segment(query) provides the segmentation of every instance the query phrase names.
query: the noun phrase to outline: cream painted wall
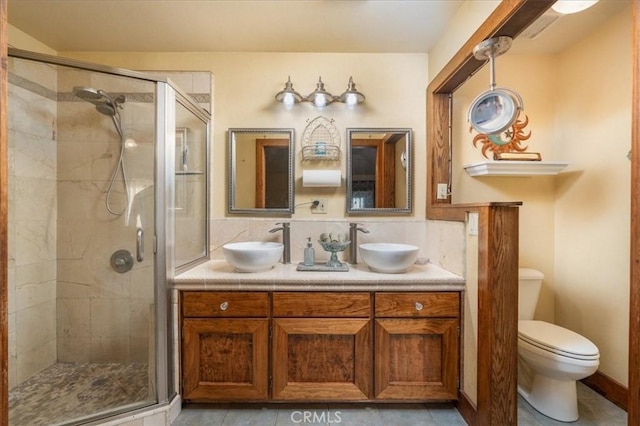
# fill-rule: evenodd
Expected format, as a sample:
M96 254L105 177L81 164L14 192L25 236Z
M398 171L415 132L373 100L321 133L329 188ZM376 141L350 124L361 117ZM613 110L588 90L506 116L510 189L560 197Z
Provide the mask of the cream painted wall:
M484 67L454 93L454 129L453 191L452 200L457 203L497 201L523 201L520 211L520 266L539 269L546 275L537 310L537 319L554 322L553 296L552 292L554 265L554 209L554 177L470 177L464 169L464 165L486 160L481 151L481 146L474 147L472 141L477 132L470 132L466 117L468 107L477 95L489 88L489 67ZM549 56L523 56L506 54L496 60L496 79L498 86L511 88L519 92L525 103L525 113L529 118L529 124L526 129L531 131L531 137L523 145L531 152L540 152L544 160L564 160L555 156L553 135L555 119L554 58ZM492 159L492 154L488 151L487 156Z
M407 127L413 129L414 143L414 170L424 171L426 167L426 122L425 89L427 81L427 54L351 54L311 53L82 53L60 52L61 56L136 70L204 70L213 72L215 80L213 122L212 217L217 218L226 216L226 159L227 129L233 127L293 127L296 131L296 204L306 202L316 197L329 198L329 213L321 218L345 218L345 183L339 188L303 188L300 181L303 168L338 168L345 172L345 136L347 127ZM338 95L345 90L349 77L353 76L359 90L367 96L366 102L349 111L344 104L334 103L320 112L306 102L289 111L274 100L275 93L283 89L287 76L291 76L295 90L305 95L313 91L320 75L328 91ZM302 162L299 155L301 137L308 122L320 115L333 120L341 138L342 158L339 162L322 163ZM414 179L414 217L423 218L425 214L425 179ZM292 218L311 218L309 206L300 206Z
M501 2L501 0L468 0L460 6L453 18L448 25L436 46L429 51L429 77L431 81L460 48L495 9Z
M7 25L7 29L9 46L21 49L52 55L56 55L57 52L34 38L11 25Z
M631 41L631 7L626 11L612 18L588 37L558 57L558 66L555 143L557 155L572 162L570 170L556 178L555 227L555 274L554 285L556 322L587 337L599 347L601 357L599 371L626 385L628 372L629 265L630 205L630 160L626 157L631 147L631 96L632 88Z
M631 88L631 28L630 10L612 18L589 37L555 56L540 56L507 54L498 58L496 64L497 85L517 90L523 97L532 135L526 144L530 151L542 153L543 160L563 160L571 163L566 171L556 177L469 177L463 169L465 164L484 160L480 148L474 148L466 119L467 107L477 95L489 87L488 66L482 69L454 94L454 127L453 202L501 201L523 201L520 211L520 266L538 269L546 275L535 318L556 323L588 337L599 347L601 354L600 371L623 384L627 383L629 264L629 196L630 164L626 156L630 146Z

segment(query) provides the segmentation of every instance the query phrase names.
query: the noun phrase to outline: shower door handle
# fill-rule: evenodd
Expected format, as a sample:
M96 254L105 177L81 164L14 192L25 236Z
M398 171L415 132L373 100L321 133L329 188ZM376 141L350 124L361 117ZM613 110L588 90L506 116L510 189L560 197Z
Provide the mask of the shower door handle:
M144 233L142 228L138 228L136 236L136 256L138 261L141 262L144 260Z

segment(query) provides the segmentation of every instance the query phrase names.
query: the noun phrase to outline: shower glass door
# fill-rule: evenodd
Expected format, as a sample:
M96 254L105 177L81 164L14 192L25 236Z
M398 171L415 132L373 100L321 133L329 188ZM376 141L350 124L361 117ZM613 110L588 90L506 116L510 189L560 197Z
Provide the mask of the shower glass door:
M156 319L154 239L155 229L156 81L18 58L9 58L8 141L9 145L9 416L11 425L27 425L68 423L111 415L156 403Z

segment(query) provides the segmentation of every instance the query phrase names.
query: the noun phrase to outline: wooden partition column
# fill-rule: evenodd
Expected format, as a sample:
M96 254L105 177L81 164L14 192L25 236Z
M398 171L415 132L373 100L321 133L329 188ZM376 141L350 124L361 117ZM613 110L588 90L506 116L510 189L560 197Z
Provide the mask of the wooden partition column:
M517 367L518 243L519 239L518 216L519 211L518 204L492 204L478 208L479 217L478 254L478 297L477 410L477 425L517 425Z

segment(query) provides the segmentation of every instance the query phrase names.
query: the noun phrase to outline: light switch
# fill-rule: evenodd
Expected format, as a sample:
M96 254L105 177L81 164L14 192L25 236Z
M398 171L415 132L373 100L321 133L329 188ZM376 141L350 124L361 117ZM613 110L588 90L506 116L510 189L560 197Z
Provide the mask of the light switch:
M472 213L468 213L468 234L471 235L477 236L478 234L478 213L470 212Z

